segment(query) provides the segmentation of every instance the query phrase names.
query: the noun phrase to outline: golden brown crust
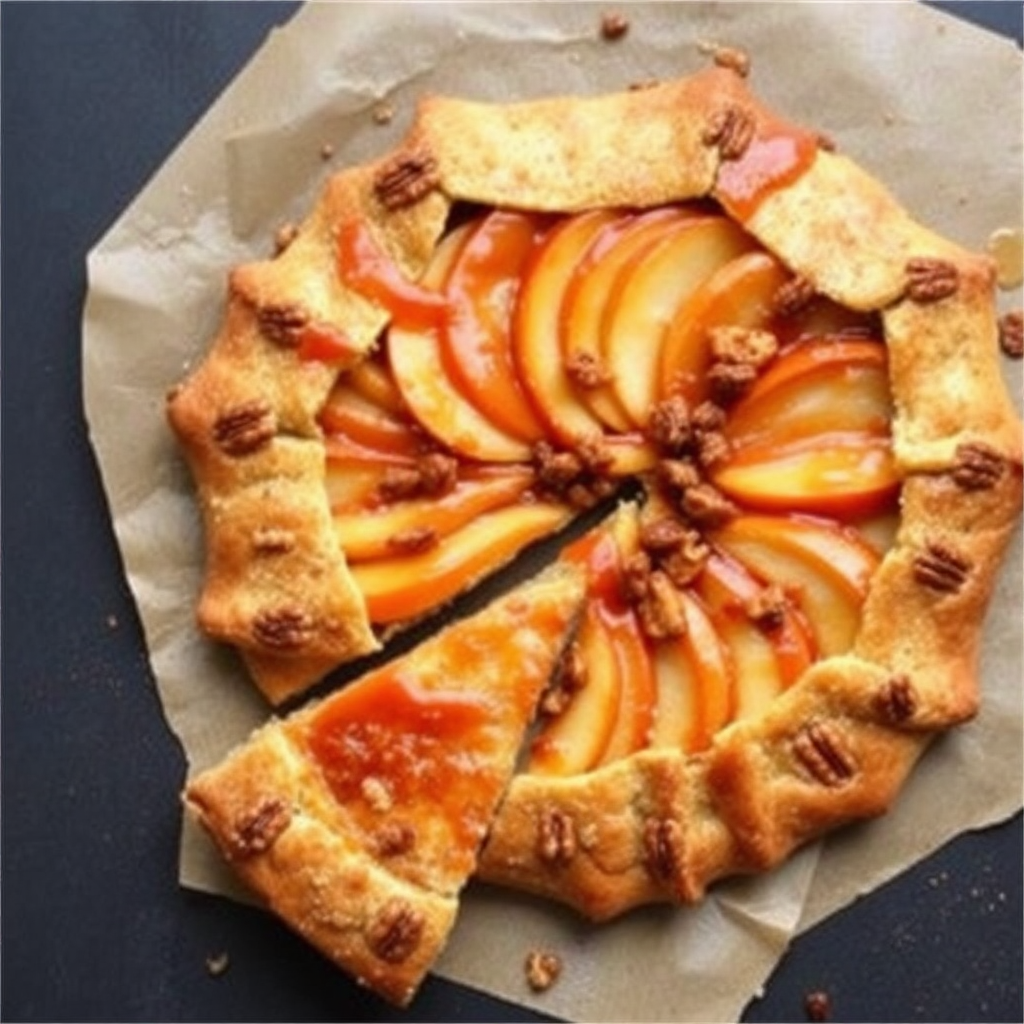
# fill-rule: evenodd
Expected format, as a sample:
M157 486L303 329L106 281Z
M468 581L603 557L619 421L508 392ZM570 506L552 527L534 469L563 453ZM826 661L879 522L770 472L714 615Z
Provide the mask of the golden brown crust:
M920 226L874 178L847 158L816 148L802 172L746 210L723 185L722 170L778 123L734 73L720 67L679 82L609 97L549 100L498 107L447 99L427 99L402 150L360 177L359 208L402 217L424 228L391 249L411 271L421 266L448 203L460 200L563 212L601 206L644 206L709 196L721 204L808 286L850 308L881 313L889 352L896 464L903 477L902 520L896 542L872 580L852 653L816 664L761 717L729 727L699 756L647 751L582 777L555 780L516 776L494 825L479 868L482 877L560 899L596 919L648 901L697 899L717 877L769 868L799 844L845 822L883 812L933 734L971 716L978 704L977 651L983 618L1005 547L1021 509L1022 430L1000 380L991 265ZM202 452L192 455L204 494L213 565L224 578L210 583L214 606L230 609L218 633L240 643L253 614L251 568L232 561L219 506L241 476L258 485L300 462L292 455L278 465L280 441L240 460ZM300 291L299 255L276 291L271 270L235 276L249 306L262 300L282 305ZM203 385L221 411L256 395L211 370L214 381ZM213 360L249 359L246 327L235 324L218 341ZM185 414L180 397L171 412L188 446L202 432ZM255 444L263 428L242 419L241 445ZM283 356L260 341L262 369ZM308 427L314 402L287 414ZM353 599L352 630L363 626ZM350 653L342 642L322 655ZM271 576L267 592L285 584ZM314 560L328 550L313 544ZM292 407L282 398L274 413Z
M476 616L437 634L400 661L350 685L336 696L263 727L223 762L188 781L184 801L214 839L235 871L284 921L361 982L397 1004L407 1003L443 946L454 921L459 890L473 870L480 840L511 774L526 726L573 630L584 594L582 574L563 564L505 596ZM407 783L388 766L402 761L384 758L376 774L362 778L359 797L343 802L332 793L328 766L317 755L317 731L339 701L345 706L395 679L443 700L467 694L487 718L453 740L462 758L474 761L446 794L435 789L398 804L389 795ZM506 638L506 654L499 660L488 655L498 635ZM438 814L446 799L460 804Z

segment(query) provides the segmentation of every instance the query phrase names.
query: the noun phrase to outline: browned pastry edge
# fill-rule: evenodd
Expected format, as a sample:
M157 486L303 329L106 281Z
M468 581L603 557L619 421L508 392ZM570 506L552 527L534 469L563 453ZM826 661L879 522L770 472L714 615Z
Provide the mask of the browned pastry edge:
M514 778L483 853L480 877L553 897L598 920L648 901L695 901L718 877L767 869L807 840L844 822L884 812L932 735L973 715L978 702L977 651L986 606L1021 506L1021 427L999 378L991 265L916 224L880 184L845 157L821 149L802 176L768 196L744 222L746 228L814 289L851 308L882 312L895 404L894 449L904 480L900 531L871 585L852 653L818 662L760 718L729 726L702 755L646 751L585 776L553 780L521 775ZM209 632L240 645L271 700L297 690L332 663L373 645L329 528L326 504L290 509L311 532L310 548L266 567L241 554L251 519L233 509L238 492L290 481L311 501L322 488L322 460L313 419L333 373L310 373L301 400L277 381L294 377L294 355L265 336L250 311L303 299L317 317L341 324L367 351L386 318L331 279L308 288L303 270L317 260L333 265L331 201L369 218L390 251L411 274L423 265L453 200L568 211L599 205L643 206L713 196L721 162L770 116L729 70L714 69L687 79L621 95L492 106L447 99L426 100L401 150L369 169L345 172L333 181L294 244L277 260L235 273L228 323L208 360L171 402L171 417L185 444L203 498L211 565L200 617ZM257 395L270 403L276 419L272 440L238 460L210 443L212 417ZM301 629L303 655L265 651L252 637L253 618L283 594L298 594L317 628ZM288 486L270 512L286 515ZM332 604L346 594L350 614Z

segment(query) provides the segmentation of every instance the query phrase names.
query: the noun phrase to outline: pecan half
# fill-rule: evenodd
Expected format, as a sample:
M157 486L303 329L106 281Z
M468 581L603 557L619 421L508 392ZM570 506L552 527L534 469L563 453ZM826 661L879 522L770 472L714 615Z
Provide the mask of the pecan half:
M999 482L1006 468L1006 462L999 452L987 444L980 442L966 442L959 445L956 450L956 462L951 472L954 482L961 488L968 491L991 489Z
M540 951L531 951L527 956L524 963L524 969L527 981L531 989L536 992L546 991L556 982L562 972L562 963L559 957L552 953Z
M269 403L262 399L255 399L237 406L222 414L216 421L213 428L213 439L220 449L232 457L240 457L254 453L268 443L276 435L277 426L276 417Z
M999 344L1004 354L1010 358L1019 359L1024 355L1024 311L1016 310L1003 314L998 320L999 338Z
M392 964L402 963L409 958L419 944L425 927L425 917L404 899L396 897L389 900L379 912L368 929L367 940L369 947L378 958Z
M750 111L736 104L731 104L716 112L703 134L702 141L708 146L717 146L721 159L729 161L738 159L743 156L754 138L756 123Z
M300 332L307 325L309 318L307 312L295 304L259 306L256 315L261 333L269 340L285 348L293 348L298 345ZM295 228L296 236L299 230Z
M931 542L926 545L925 550L916 556L913 563L913 573L915 580L925 586L941 593L953 593L959 591L966 581L972 568L971 562L946 544Z
M398 153L381 164L377 171L374 182L374 190L382 205L390 211L410 206L433 190L440 182L436 159L424 145Z
M806 770L821 784L830 787L838 787L852 779L857 770L856 762L847 748L841 732L834 724L818 721L812 721L803 727L793 739L793 753Z
M268 850L291 822L292 814L290 805L281 797L265 798L252 810L237 817L227 836L227 840L232 856L239 859L247 858Z
M888 678L876 695L875 702L876 709L882 719L892 724L902 724L912 718L916 711L918 702L917 693L909 677L905 673Z
M655 818L651 817L644 822L642 834L645 867L653 878L664 883L669 883L679 876L683 861L683 851L684 835L682 826L677 820L670 818Z
M772 297L771 304L773 312L780 317L791 317L804 310L817 294L812 282L807 277L798 274L780 285Z
M923 304L939 301L955 294L959 286L959 271L955 263L945 259L930 257L913 257L906 262L907 286L907 294L912 301Z
M564 812L553 808L547 808L542 813L537 824L537 841L536 852L538 857L542 862L552 865L564 865L569 863L576 854L578 846L575 824L571 816Z
M316 627L313 617L306 612L296 608L285 607L261 612L255 618L252 624L252 634L257 643L266 648L279 651L293 651L305 646L313 636Z
M290 553L296 547L296 538L294 532L288 529L268 527L259 527L253 532L251 542L254 553L261 555L278 555Z

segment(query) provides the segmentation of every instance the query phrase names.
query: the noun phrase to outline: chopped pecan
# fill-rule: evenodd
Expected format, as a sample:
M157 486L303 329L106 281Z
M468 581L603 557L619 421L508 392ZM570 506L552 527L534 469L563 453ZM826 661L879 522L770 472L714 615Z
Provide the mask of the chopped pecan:
M380 499L386 502L392 502L412 497L419 493L421 484L421 474L417 468L403 466L394 466L386 468L377 487L377 493Z
M532 951L527 955L524 965L524 969L527 981L531 989L536 992L546 991L556 982L562 971L562 963L559 957L553 953L540 951Z
M642 833L645 866L653 878L664 883L670 883L682 873L684 834L682 826L677 820L670 818L655 818L651 817L644 822Z
M456 458L441 452L432 452L417 458L416 467L420 475L420 491L429 496L440 496L448 493L456 486L458 473L458 462Z
M821 991L811 991L805 996L804 1003L805 1013L808 1021L821 1024L830 1020L832 1011L831 1000L827 992Z
M293 304L260 306L257 310L257 319L261 333L269 340L285 348L293 348L298 345L300 333L309 321L308 313L297 305Z
M374 191L385 209L394 210L410 206L433 190L439 183L438 164L429 149L422 146L397 153L382 164L377 171L374 183Z
M677 548L660 559L659 566L675 586L682 588L690 584L702 571L710 553L710 549L697 530L691 530L686 541Z
M585 438L578 442L575 452L585 468L592 473L598 474L607 473L614 461L614 454L605 440L599 435Z
M999 319L998 325L999 331L999 344L1004 354L1010 358L1019 359L1024 355L1024 311L1016 310L1003 314Z
M956 293L959 286L959 271L956 264L946 259L931 257L915 257L908 260L906 265L907 283L907 294L912 301L919 303L932 303L946 298Z
M651 412L647 427L647 433L651 441L664 451L675 454L682 452L691 440L690 414L687 402L682 396L673 396L657 403Z
M432 527L424 525L410 527L387 538L387 545L388 549L399 555L410 555L424 552L438 543L439 538L436 530Z
M614 41L620 39L626 35L630 26L628 19L622 14L618 12L609 12L602 15L600 25L601 37L607 41Z
M680 493L700 483L702 478L699 469L691 461L680 459L667 459L659 462L657 466L657 473L659 481L665 488L674 493Z
M623 588L626 599L635 604L643 600L648 594L650 587L650 577L652 570L652 564L650 556L644 551L638 551L627 559L623 568Z
M237 406L222 414L216 421L213 428L213 437L216 444L227 454L234 457L241 457L254 453L268 443L276 435L277 423L273 409L265 400L255 399Z
M551 685L545 693L540 704L540 710L544 715L553 716L564 712L573 694L585 687L588 677L588 667L577 642L573 642L566 650L560 661L558 669Z
M542 862L553 865L564 865L570 863L577 851L577 840L575 824L572 817L563 811L553 808L546 808L541 814L537 826L537 856Z
M293 813L288 802L278 797L264 798L254 809L238 816L227 836L227 840L231 855L235 858L244 859L264 852L269 849L290 824Z
M784 282L775 292L771 301L772 310L776 315L784 318L793 316L803 311L808 306L815 296L816 292L814 285L807 277L798 274Z
M279 651L297 650L307 644L315 632L315 623L313 617L300 609L286 607L260 612L252 622L252 637L263 647Z
M757 376L757 367L751 364L719 361L713 363L708 370L707 379L715 402L721 405L730 405L743 395L750 388Z
M405 823L388 822L379 827L373 835L373 844L376 854L383 858L397 857L409 852L415 846L415 831L412 826Z
M696 437L696 459L702 468L708 469L718 464L728 457L731 449L729 443L724 434L718 431L707 431L699 433Z
M937 542L926 543L925 550L915 557L913 565L913 577L921 584L941 593L956 593L966 582L972 567L969 560L945 544Z
M682 636L686 633L687 622L684 608L680 594L665 571L656 568L649 573L646 593L635 607L643 633L652 639L664 639Z
M597 355L591 352L583 351L576 351L565 361L565 372L573 383L585 390L595 389L609 382L611 376L608 369Z
M550 443L543 441L535 445L533 454L539 482L545 487L557 492L562 492L579 479L584 470L583 462L576 454L566 451L556 451Z
M756 123L750 111L736 104L730 104L717 111L703 133L702 140L706 145L717 146L721 159L727 161L736 160L743 156L754 138Z
M999 482L1006 468L1006 462L999 452L987 444L980 442L966 442L959 445L956 450L956 462L951 472L954 482L964 490L980 490L991 489Z
M852 779L858 769L856 763L846 746L842 733L835 725L820 721L812 721L802 728L793 740L793 752L805 769L821 784L830 787L838 787Z
M405 899L394 897L388 901L378 913L367 931L367 941L370 948L378 958L392 964L402 963L412 955L421 940L425 925L425 917Z
M692 531L678 519L668 515L664 515L653 519L648 519L641 524L639 540L640 546L645 550L653 554L664 554L677 548L686 540Z
M275 555L286 554L295 549L296 539L294 532L288 529L268 527L259 527L252 534L252 548L255 553L261 555Z
M916 690L907 674L898 674L888 679L877 693L875 702L877 710L883 719L893 724L901 724L912 718L916 711L918 702Z
M693 411L691 418L691 423L694 430L699 433L718 431L724 426L727 417L723 408L710 400L706 400L698 405Z
M782 589L776 584L772 584L761 590L745 604L745 610L749 618L761 629L769 632L779 629L784 621L786 605L786 596Z
M714 528L727 522L737 514L737 507L715 487L709 483L702 483L684 490L681 500L681 511L696 525L703 528Z
M723 325L711 329L710 334L711 351L716 361L728 364L747 365L760 369L776 355L779 346L777 337L770 331Z

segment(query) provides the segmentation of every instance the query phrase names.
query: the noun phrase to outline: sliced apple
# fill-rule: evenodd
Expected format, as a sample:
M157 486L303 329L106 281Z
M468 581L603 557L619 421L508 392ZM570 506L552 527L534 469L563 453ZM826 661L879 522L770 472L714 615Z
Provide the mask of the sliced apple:
M603 425L581 399L559 355L559 334L562 302L574 279L575 271L591 243L602 228L616 220L618 215L611 210L594 210L570 217L551 230L528 262L513 314L513 353L520 380L547 428L561 444L570 446L603 433Z
M733 454L712 472L712 480L721 491L749 508L768 511L800 511L851 519L884 510L897 496L901 481L893 456L889 438L862 431L801 439L779 447L771 443L749 447Z
M350 563L390 557L398 554L404 538L422 536L421 532L426 525L431 532L427 536L431 542L439 542L486 512L518 501L533 481L533 473L526 469L483 471L460 480L452 491L440 497L414 499L372 508L355 508L334 514L333 519L336 536Z
M713 541L761 577L780 586L798 602L813 630L819 651L825 657L844 653L850 648L859 625L861 608L872 576L879 563L879 556L856 532L835 522L791 516L765 516L746 515L737 517L713 533Z
M511 352L511 313L523 270L547 223L541 216L496 209L476 223L455 259L447 277L445 288L450 310L446 328L441 331L442 352L446 368L454 383L481 412L500 429L528 443L543 439L544 429L520 385Z
M681 393L695 405L707 396L706 374L711 362L710 331L717 326L735 326L753 329L766 329L772 321L774 296L780 286L791 279L791 275L777 259L762 251L744 253L720 268L703 282L676 311L664 335L658 371L659 398Z
M526 769L528 773L550 776L565 776L584 773L597 764L608 744L618 715L622 682L619 663L614 654L611 638L602 618L592 604L586 609L577 638L579 655L586 666L585 684L573 696L568 706L557 716L547 720L531 744Z
M366 600L369 618L376 624L387 624L411 619L434 610L504 564L530 543L552 533L567 523L573 514L566 507L546 503L526 504L520 503L484 513L433 547L419 554L362 562L351 567L353 578Z
M531 452L528 444L502 430L481 413L456 386L445 369L438 328L429 326L416 329L400 329L393 326L388 332L387 349L391 370L402 397L417 421L437 439L454 451L472 459L491 462L522 462L530 460ZM442 240L424 276L424 284L430 289L444 281L471 229L467 223Z
M393 378L380 353L356 364L344 374L342 379L355 391L365 399L397 417L408 417L408 410Z
M562 356L568 366L574 360L586 359L603 368L602 324L607 312L615 280L624 267L640 252L646 249L667 230L694 213L687 207L668 207L637 214L627 214L604 225L596 234L583 254L567 288L560 310L560 332ZM583 401L606 426L617 432L629 431L633 425L609 382L598 386L579 390Z
M394 413L370 400L344 379L335 384L319 416L320 424L326 433L342 434L366 447L406 455L414 455L423 449L425 437L408 418Z
M644 427L658 397L658 370L666 330L678 310L701 284L720 267L751 248L754 240L733 222L723 217L706 216L684 220L630 260L617 276L602 326L602 351L615 391L633 426Z

